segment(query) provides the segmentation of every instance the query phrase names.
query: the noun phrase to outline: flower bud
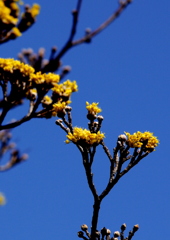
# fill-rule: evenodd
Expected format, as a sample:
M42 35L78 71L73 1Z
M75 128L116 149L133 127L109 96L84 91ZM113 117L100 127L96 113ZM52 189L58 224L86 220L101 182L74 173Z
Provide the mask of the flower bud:
M126 223L122 224L121 229L123 231L127 230L126 229L126 224L124 224Z
M45 53L45 49L44 48L40 48L38 52L39 57L43 58Z
M139 225L137 223L135 226L134 224L133 231L134 232L135 232L139 229Z
M29 154L23 154L20 159L22 161L23 161L27 160L29 156L27 155Z
M111 234L111 232L109 228L108 230L107 228L106 233L107 236Z
M71 112L72 108L73 107L67 106L65 108L66 113L67 112Z
M97 238L100 237L100 231L96 230L95 234Z
M86 224L82 224L84 225L81 225L81 229L84 231L87 231L88 230L88 226Z
M104 236L107 234L107 229L105 227L101 229L101 233L103 237Z
M55 121L56 125L60 125L63 121L62 119L59 119Z
M79 238L82 238L84 235L85 234L81 231L80 230L77 234Z
M64 74L66 74L70 72L71 71L71 67L69 66L64 66L62 70Z
M120 236L120 232L119 231L115 231L114 234L114 238L115 238Z
M126 135L124 134L122 134L118 136L118 140L121 141L125 142L127 139Z
M102 115L98 115L100 116L97 116L98 121L100 121L100 122L104 120L104 117Z

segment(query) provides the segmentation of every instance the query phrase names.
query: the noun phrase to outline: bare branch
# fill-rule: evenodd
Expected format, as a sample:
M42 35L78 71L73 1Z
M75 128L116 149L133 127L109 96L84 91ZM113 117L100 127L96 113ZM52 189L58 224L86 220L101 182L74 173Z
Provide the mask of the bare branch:
M110 153L108 148L106 146L102 140L101 145L102 145L104 150L110 161L110 163L113 159L113 158Z
M41 72L53 72L57 70L59 66L59 62L61 58L67 51L73 47L83 43L88 42L94 37L98 34L114 21L123 11L131 2L131 0L125 0L125 2L119 4L119 6L117 10L104 22L97 28L93 31L87 34L83 37L77 40L73 41L74 37L76 33L77 28L78 18L82 2L82 0L79 0L77 5L77 9L72 12L73 14L73 21L70 35L67 42L55 58L49 60L49 64L48 62L41 70Z
M87 40L91 39L101 32L103 30L114 21L131 2L130 0L126 0L126 1L120 4L118 8L105 22L101 24L98 28L91 32L87 35L80 39L73 42L72 45L75 46L82 43L87 42Z
M48 64L44 66L45 67L40 70L43 72L47 72L51 71L53 72L57 69L60 58L70 49L73 45L72 41L76 33L78 21L78 18L82 2L82 0L78 0L77 6L76 10L74 10L72 11L73 19L71 31L70 35L66 43L59 53L58 54L55 59L51 59Z

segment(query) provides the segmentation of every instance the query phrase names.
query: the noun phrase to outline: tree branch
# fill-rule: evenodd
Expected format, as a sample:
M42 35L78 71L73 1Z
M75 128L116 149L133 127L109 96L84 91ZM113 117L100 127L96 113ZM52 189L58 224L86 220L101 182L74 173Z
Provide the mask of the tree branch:
M76 10L73 10L72 15L73 15L73 19L71 31L70 35L66 43L59 53L58 54L55 59L51 59L47 65L45 65L45 67L41 69L41 72L47 72L51 71L53 72L57 69L60 58L73 46L72 41L76 33L78 21L78 18L82 2L82 0L78 0L77 5L77 6Z
M104 22L97 28L96 29L85 36L77 40L73 41L73 39L76 33L77 28L78 18L82 2L82 0L79 0L77 4L77 9L73 11L73 20L71 32L68 40L64 46L58 54L54 59L50 59L49 63L42 68L41 71L42 72L53 72L57 70L59 65L59 62L61 58L67 51L73 47L83 43L88 42L94 37L98 34L114 21L123 11L131 2L133 0L125 0L125 2L121 3L120 4L117 10Z
M115 20L122 12L131 2L131 0L126 0L125 2L121 3L120 4L118 9L103 23L96 29L88 34L89 35L84 36L84 37L73 42L72 45L75 46L82 43L87 42L87 40L91 39L101 32L103 30Z

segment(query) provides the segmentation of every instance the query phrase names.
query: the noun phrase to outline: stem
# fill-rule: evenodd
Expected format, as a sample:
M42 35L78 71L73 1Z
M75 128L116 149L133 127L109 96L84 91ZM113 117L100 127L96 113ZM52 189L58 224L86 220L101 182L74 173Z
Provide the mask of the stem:
M99 198L94 200L93 211L92 221L91 236L91 240L95 240L96 239L95 235L97 228L99 213L101 201Z
M61 57L71 48L72 48L73 44L72 43L74 37L76 33L78 21L78 18L82 2L82 0L78 0L77 7L75 11L73 13L73 19L71 31L70 35L67 41L64 46L58 54L55 59L51 60L42 70L41 68L41 72L47 72L52 71L52 72L57 70L58 64Z
M10 108L6 107L5 106L0 116L0 125L1 125L7 114Z
M130 0L126 0L123 4L120 4L117 10L104 22L96 29L87 35L79 39L74 41L72 44L72 46L77 46L75 45L81 44L85 42L89 39L91 39L101 32L103 30L115 20L131 2Z

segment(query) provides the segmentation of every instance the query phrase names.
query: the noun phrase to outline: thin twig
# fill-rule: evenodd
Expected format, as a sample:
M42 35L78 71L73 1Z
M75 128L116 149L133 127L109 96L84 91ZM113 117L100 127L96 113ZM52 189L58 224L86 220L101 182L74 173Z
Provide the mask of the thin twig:
M93 31L81 38L77 40L73 41L73 39L76 33L77 28L78 18L82 2L82 0L79 0L77 5L77 9L73 12L73 20L71 32L68 40L64 46L55 58L56 59L51 59L48 64L44 66L45 67L41 69L41 72L53 72L57 70L59 61L64 54L73 47L86 42L94 37L98 34L114 21L123 11L131 2L131 0L127 0L123 3L121 3L116 11L104 22L97 28Z
M72 43L73 46L77 46L76 45L86 42L89 39L91 39L98 34L114 21L131 2L130 0L126 0L123 4L120 4L117 10L103 23L96 29L80 39L77 40Z
M85 170L88 183L90 189L93 195L94 199L98 199L98 196L97 191L93 182L93 174L91 170L91 166L89 162L89 158L87 150L82 153L83 163Z
M59 53L58 54L55 59L50 60L48 64L42 69L41 68L41 72L45 72L54 71L56 70L56 66L58 66L58 63L61 57L73 46L72 41L76 33L78 21L78 18L82 2L82 0L78 0L77 5L77 9L72 12L73 16L73 19L71 31L70 35L66 43Z
M110 153L108 148L106 146L102 140L101 144L104 150L104 151L108 157L111 163L112 160L113 162L113 158Z

